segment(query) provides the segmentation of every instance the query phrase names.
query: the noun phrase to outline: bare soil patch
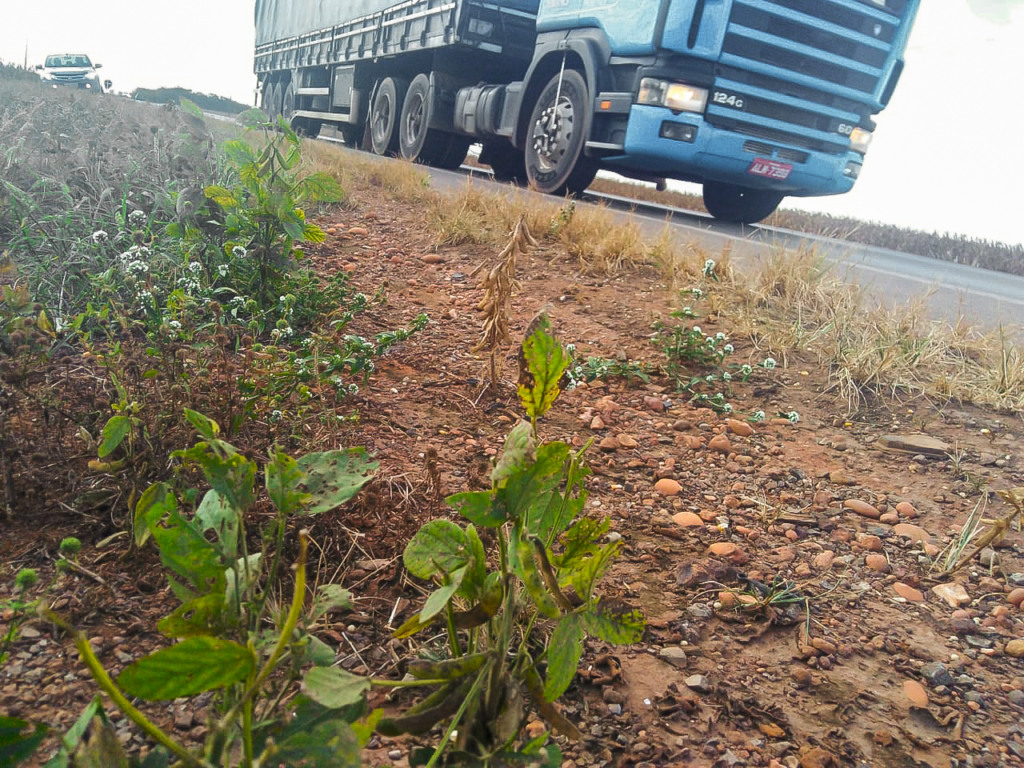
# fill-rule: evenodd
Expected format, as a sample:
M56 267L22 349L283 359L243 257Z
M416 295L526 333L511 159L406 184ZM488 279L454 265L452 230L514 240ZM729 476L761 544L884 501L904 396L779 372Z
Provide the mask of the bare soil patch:
M587 738L566 748L567 766L943 766L1024 764L1024 662L1005 653L1007 642L1024 635L1024 613L1009 597L1024 581L1024 538L1013 530L991 551L950 577L932 570L936 549L944 547L978 503L987 503L987 519L1010 511L988 492L1024 485L1017 418L928 402L876 403L853 415L826 393L828 375L797 355L787 366L733 384L732 403L741 411L800 411L799 424L770 419L747 434L713 410L694 407L665 380L595 382L564 394L542 425L543 436L582 445L591 438L590 510L609 517L626 550L603 590L643 609L650 625L643 644L625 647L589 646L564 706ZM497 254L478 245L433 249L421 212L369 191L321 219L332 235L309 255L325 274L345 269L367 294L385 285L390 300L357 320L352 329L365 333L395 327L426 311L434 321L411 341L393 350L341 415L359 414L342 428L299 437L312 450L363 444L383 465L369 492L311 527L323 580L340 580L358 596L358 609L321 632L347 669L398 676L403 647L388 632L415 612L421 593L403 574L400 552L420 523L449 514L442 497L486 483L490 463L519 413L514 349L509 348L497 397L487 390L488 360L470 351L479 336L475 266ZM92 637L113 672L161 644L155 621L174 604L152 552L125 555L124 539L96 546L113 531L34 484L22 498L0 541L3 590L18 567L50 568L60 538L76 534L85 544L81 563L104 581L68 573L58 583L50 599ZM520 336L538 310L549 312L560 340L586 354L637 361L656 361L650 325L678 308L679 300L653 267L593 276L558 253L537 251L520 260L512 333ZM43 623L30 624L0 674L0 711L67 728L95 690L66 639ZM195 711L173 704L152 711L162 724L199 738L206 726L202 701ZM403 765L408 742L375 738L365 756L368 765ZM949 451L883 450L883 435L924 435L942 441ZM946 581L962 584L968 599L955 607L932 590ZM700 320L705 332L729 332L727 306ZM440 483L432 482L423 458L431 448L439 455ZM758 353L737 340L735 360L759 362ZM659 479L675 479L680 492L667 496L654 488ZM849 500L869 503L880 519L847 508ZM922 684L926 699L912 696L908 680ZM79 456L64 471L86 472Z

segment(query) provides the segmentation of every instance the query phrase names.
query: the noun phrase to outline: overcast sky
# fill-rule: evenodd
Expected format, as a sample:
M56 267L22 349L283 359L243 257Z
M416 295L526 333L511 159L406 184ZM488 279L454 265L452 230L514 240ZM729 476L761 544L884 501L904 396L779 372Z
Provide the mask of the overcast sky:
M879 126L863 174L853 192L840 197L793 200L789 204L827 212L943 232L947 231L1014 243L1024 242L1024 197L1019 180L1024 103L1020 93L1024 61L1024 0L924 0L912 38L905 73L889 109L877 118ZM252 74L253 0L176 0L172 2L140 2L136 0L48 0L44 3L0 0L0 60L14 62L36 64L51 52L85 52L104 65L103 76L113 80L115 90L127 92L137 87L180 86L252 104L255 80Z

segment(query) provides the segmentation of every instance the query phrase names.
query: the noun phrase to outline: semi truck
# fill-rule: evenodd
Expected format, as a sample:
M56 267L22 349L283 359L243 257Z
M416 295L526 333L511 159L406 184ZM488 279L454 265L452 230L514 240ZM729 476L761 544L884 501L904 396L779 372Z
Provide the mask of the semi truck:
M676 179L701 184L706 209L718 219L749 224L768 217L786 196L830 195L850 191L859 175L875 128L873 117L888 105L904 66L904 53L920 0L401 0L255 0L255 70L263 110L285 117L295 129L314 135L327 125L349 145L438 167L459 167L472 144L480 144L479 162L489 166L497 180L517 182L556 195L582 194L600 168L640 180Z

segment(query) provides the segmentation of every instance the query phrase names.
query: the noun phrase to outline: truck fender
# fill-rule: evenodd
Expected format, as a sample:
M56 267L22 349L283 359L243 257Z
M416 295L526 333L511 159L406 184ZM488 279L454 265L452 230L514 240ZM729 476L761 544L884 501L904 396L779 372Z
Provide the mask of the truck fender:
M602 30L589 28L562 33L546 33L538 36L533 59L524 78L522 89L518 91L509 90L508 98L518 99L517 116L511 140L516 147L522 149L529 131L527 125L534 101L549 80L560 70L562 60L565 55L567 68L575 68L582 72L591 96L598 92L601 72L610 59L611 49Z

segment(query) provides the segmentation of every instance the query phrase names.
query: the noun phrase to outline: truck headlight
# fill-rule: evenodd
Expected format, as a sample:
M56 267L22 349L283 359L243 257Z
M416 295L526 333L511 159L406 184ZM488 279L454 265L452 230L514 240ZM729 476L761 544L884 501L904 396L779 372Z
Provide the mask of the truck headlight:
M869 131L859 127L855 127L850 135L850 143L851 149L862 154L866 154L874 135Z
M707 105L708 93L706 89L693 86L683 83L677 83L651 78L642 78L637 98L637 103L666 107L676 112L688 112L703 113Z

